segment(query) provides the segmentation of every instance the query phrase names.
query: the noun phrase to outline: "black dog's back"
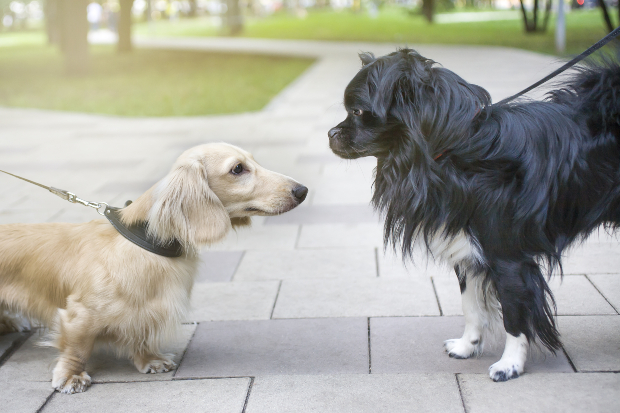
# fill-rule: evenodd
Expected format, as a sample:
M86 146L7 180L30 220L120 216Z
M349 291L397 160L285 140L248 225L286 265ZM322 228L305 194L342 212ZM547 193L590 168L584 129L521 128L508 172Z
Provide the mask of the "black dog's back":
M408 253L416 240L422 240L433 253L432 243L438 238L465 237L474 252L467 260L453 262L449 255L443 259L483 278L501 304L505 330L513 337L537 338L551 350L560 348L559 335L555 327L553 297L546 281L547 275L560 264L563 251L572 243L580 241L603 223L615 227L620 220L620 65L610 59L577 70L572 79L542 102L520 101L492 106L488 92L411 50L405 49L376 59L371 55L362 55L363 67L345 90L345 102L350 116L329 132L331 150L343 157L376 156L378 161L373 198L373 205L385 214L385 239ZM540 267L542 258L549 265Z

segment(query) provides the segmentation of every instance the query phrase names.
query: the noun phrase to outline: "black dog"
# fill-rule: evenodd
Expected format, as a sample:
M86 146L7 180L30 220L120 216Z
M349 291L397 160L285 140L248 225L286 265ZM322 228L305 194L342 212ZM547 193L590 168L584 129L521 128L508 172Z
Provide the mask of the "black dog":
M498 382L518 377L523 371L529 342L538 340L553 352L562 346L555 322L555 303L545 278L556 269L561 270L561 253L572 243L580 241L602 224L614 230L620 222L620 66L610 61L577 70L572 80L549 94L545 102L526 102L492 105L489 93L408 48L380 58L362 53L363 67L346 88L344 102L349 116L329 132L330 148L340 157L349 159L367 156L378 157L372 204L385 215L385 242L402 248L403 256L409 256L414 242L421 241L432 254L454 265L460 283L466 324L463 338L445 341L445 347L451 357L466 358L482 352L483 333L494 315L502 315L507 339L503 357L490 367L490 377Z

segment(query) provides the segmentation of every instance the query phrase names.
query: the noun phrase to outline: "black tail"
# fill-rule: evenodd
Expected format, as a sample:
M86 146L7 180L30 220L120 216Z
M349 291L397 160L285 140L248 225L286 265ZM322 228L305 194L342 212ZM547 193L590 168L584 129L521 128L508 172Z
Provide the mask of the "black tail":
M613 135L616 140L620 140L620 47L614 55L607 55L600 57L596 60L592 59L586 66L575 69L576 73L572 80L562 89L551 93L551 100L565 104L574 108L576 116L585 120L592 136L596 138L605 138L609 134Z

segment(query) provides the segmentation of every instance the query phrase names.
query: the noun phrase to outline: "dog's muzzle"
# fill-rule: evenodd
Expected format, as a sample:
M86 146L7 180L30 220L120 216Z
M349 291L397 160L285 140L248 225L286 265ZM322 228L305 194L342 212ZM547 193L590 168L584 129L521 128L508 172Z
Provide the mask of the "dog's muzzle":
M343 142L342 135L342 131L340 127L335 127L330 129L328 133L329 139L329 146L333 153L342 158L347 159L354 159L364 155L359 151L351 150L345 142Z
M308 188L302 185L300 185L292 190L292 193L295 198L299 204L303 202L304 201L306 197L308 192Z

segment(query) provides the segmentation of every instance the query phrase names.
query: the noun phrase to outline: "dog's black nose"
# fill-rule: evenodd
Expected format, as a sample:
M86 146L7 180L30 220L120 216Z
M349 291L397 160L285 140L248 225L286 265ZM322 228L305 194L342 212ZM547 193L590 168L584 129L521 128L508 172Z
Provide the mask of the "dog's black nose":
M329 138L332 139L333 139L338 136L340 132L340 128L335 127L331 129L330 129L328 133Z
M300 203L304 201L306 197L308 192L308 188L302 185L293 189L292 192L295 197Z

